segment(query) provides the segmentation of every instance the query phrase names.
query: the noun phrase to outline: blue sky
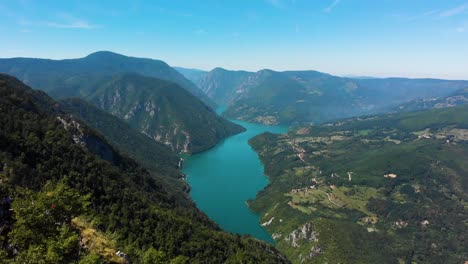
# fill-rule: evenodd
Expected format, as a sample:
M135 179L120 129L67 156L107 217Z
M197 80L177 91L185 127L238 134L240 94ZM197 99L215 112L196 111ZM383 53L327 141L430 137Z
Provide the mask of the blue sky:
M430 77L454 79L468 79L468 1L448 0L231 0L194 0L102 1L0 0L0 57L35 57L61 59L81 57L98 50L109 50L133 56L161 59L174 66L182 66L208 70L218 66L230 69L259 70L265 68L280 70L317 70L339 75Z

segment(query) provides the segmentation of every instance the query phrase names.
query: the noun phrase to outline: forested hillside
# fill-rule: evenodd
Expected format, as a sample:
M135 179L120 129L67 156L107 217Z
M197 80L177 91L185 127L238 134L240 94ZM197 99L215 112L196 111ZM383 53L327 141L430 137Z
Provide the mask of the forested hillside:
M295 263L463 263L468 260L467 220L468 216L468 162L468 106L347 119L318 126L301 127L285 135L262 134L249 141L259 154L271 183L250 204L251 208L261 215L261 221L277 242L277 247Z
M75 98L60 101L60 108L65 112L85 122L88 126L97 131L107 139L114 146L122 153L138 162L157 178L165 181L169 186L173 186L177 190L188 190L188 185L180 182L183 176L179 170L180 160L175 153L171 150L169 146L157 142L132 128L122 120L81 99Z
M109 113L124 120L132 127L155 141L168 145L174 151L188 153L196 153L211 148L219 141L229 136L244 131L242 127L220 117L212 110L191 94L173 83L158 79L129 73L116 75L102 80L85 99Z
M468 87L468 81L459 81L428 79L387 78L379 79L359 79L345 78L315 71L287 71L281 72L269 70L262 70L257 72L233 71L217 68L205 75L197 84L210 98L219 104L228 106L224 114L228 117L253 122L268 124L289 124L319 123L342 118L368 114L382 113L391 111L397 106L413 100L425 99L448 96L457 90Z
M213 102L205 96L203 92L195 85L181 74L163 61L144 58L131 57L107 51L100 51L90 54L84 58L72 59L58 60L27 58L22 58L0 59L0 72L15 76L27 84L36 89L40 89L45 91L53 97L64 98L82 96L89 94L97 83L104 77L124 73L137 73L144 76L153 77L172 82L177 84L204 101L207 105L214 106Z
M468 104L468 88L464 88L457 91L447 96L443 97L436 97L424 99L414 100L395 107L395 111L415 111L431 109L436 108L440 108L453 107Z
M11 74L35 88L43 90L57 98L79 97L90 101L104 110L124 120L134 129L139 131L157 142L168 145L171 150L177 152L194 153L206 150L212 147L221 140L231 135L241 132L243 128L217 116L213 109L215 105L199 88L174 69L162 61L140 58L130 57L110 52L97 52L80 59L54 60L23 58L0 59L0 72Z
M165 185L160 183L145 169L132 160L120 154L101 136L79 120L71 117L62 111L59 104L42 92L31 90L16 79L5 75L0 75L0 195L2 205L0 212L0 263L29 263L32 259L36 263L124 263L128 261L135 263L280 263L288 262L271 246L253 239L224 233L202 213L193 206L179 203Z

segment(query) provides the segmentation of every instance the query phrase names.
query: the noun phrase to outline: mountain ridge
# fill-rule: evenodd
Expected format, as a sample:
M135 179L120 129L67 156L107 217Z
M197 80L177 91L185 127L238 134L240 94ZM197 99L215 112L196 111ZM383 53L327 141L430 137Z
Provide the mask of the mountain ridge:
M468 86L468 81L463 80L457 81L426 78L417 79L399 78L357 79L340 77L317 71L275 71L266 69L256 72L239 72L216 68L208 73L198 82L198 86L211 98L220 104L228 105L225 116L246 121L268 124L287 124L316 123L365 114L372 114L390 111L392 107L411 100L447 95L456 90Z
M225 137L242 132L244 128L220 117L210 108L190 93L173 83L151 77L147 77L132 73L123 73L102 80L92 93L85 97L86 100L106 111L126 121L130 126L156 141L170 146L174 151L188 153L196 153L210 148Z
M15 76L29 85L37 89L41 89L49 93L54 97L61 98L72 97L81 95L82 91L88 92L86 86L93 85L93 78L112 75L120 73L131 72L138 73L145 76L154 77L169 81L175 82L199 98L211 107L215 107L212 101L206 97L202 91L194 84L177 71L171 67L164 61L146 58L141 58L128 56L108 51L98 51L81 58L57 60L33 58L4 58L0 59L0 72ZM89 79L88 82L82 83L73 82L73 78L82 76L87 75Z
M16 78L0 74L0 187L2 202L0 209L0 229L2 242L0 246L0 263L24 263L32 260L43 263L68 263L80 261L84 263L159 263L233 263L246 262L289 263L273 246L248 237L229 234L222 231L192 204L181 204L163 182L159 182L136 162L120 154L100 135L79 120L62 112L60 103L53 100L43 92L33 90L22 83Z
M433 263L461 263L467 259L466 240L459 240L468 231L462 223L467 216L466 203L468 197L464 191L468 186L466 160L468 156L468 105L457 107L349 118L319 125L299 127L285 134L264 133L253 138L249 142L265 166L265 174L270 178L270 185L260 192L255 199L249 201L249 206L261 216L261 221L276 241L277 248L288 256L293 263L382 263L410 262Z

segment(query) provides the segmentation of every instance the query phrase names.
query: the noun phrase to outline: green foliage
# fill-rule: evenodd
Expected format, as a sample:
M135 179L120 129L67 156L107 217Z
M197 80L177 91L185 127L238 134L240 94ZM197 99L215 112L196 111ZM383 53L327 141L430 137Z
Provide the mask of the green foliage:
M78 263L81 264L99 264L104 263L99 255L92 254L88 254L82 257L81 257Z
M251 208L263 216L261 221L268 221L272 216L283 221L270 224L267 228L270 233L282 234L282 238L277 240L277 247L294 262L299 263L306 260L319 263L394 263L400 260L406 263L461 263L468 258L467 241L460 238L468 235L466 227L468 197L465 191L468 186L468 147L466 133L468 122L468 106L347 119L319 126L302 128L284 135L265 133L254 138L249 142L259 154L272 184L250 202ZM301 242L297 248L283 238L306 223L311 223L319 239L315 242ZM319 246L323 251L307 259L312 246ZM446 142L447 135L451 135L452 141ZM388 174L396 174L395 178L389 177Z
M394 108L395 111L417 111L431 109L435 108L450 107L468 104L468 88L464 88L457 91L453 93L448 96L440 98L423 99L415 100L402 104Z
M95 92L88 94L85 98L102 109L124 120L133 128L159 141L169 143L173 150L178 151L199 152L211 148L220 140L226 137L244 131L242 127L220 117L199 100L176 84L158 79L132 74L122 74L103 79L101 83L95 87Z
M270 123L290 124L319 123L336 119L367 114L381 113L393 110L395 106L412 100L437 96L446 96L457 90L468 86L468 82L424 79L402 79L398 78L362 80L338 77L323 73L312 71L295 71L277 72L269 70L264 70L257 72L239 72L216 69L207 74L198 84L213 99L219 103L227 103L229 106L224 114L229 117L255 122Z
M0 59L0 72L13 75L20 79L27 75L27 81L29 85L35 88L43 90L55 97L61 98L76 97L84 96L90 93L103 77L118 74L130 72L139 74L145 76L152 77L172 82L177 84L196 96L208 105L214 107L213 102L191 82L178 72L162 61L149 59L130 57L106 51L99 51L91 54L83 58L66 60L53 60L26 58Z
M167 263L168 261L166 255L165 256L164 252L160 251L157 250L152 247L148 248L143 254L142 261L143 264L158 264Z
M248 237L239 237L223 232L191 203L182 203L165 183L157 181L151 174L135 162L119 154L103 138L80 121L69 117L62 112L59 104L42 93L30 89L12 77L0 75L0 181L0 197L12 196L14 200L12 217L2 209L1 224L1 252L8 252L10 245L16 249L17 253L11 252L5 260L9 263L27 263L32 260L36 263L64 263L80 261L84 263L97 260L97 256L86 256L90 253L79 246L80 234L70 223L71 218L82 214L102 232L115 239L117 246L125 252L133 263L142 263L146 251L150 248L163 253L168 261L174 260L182 263L188 259L190 263L222 263L232 261L240 254L251 263L281 263L288 262L271 246ZM160 255L148 253L149 258Z
M87 125L98 131L103 135L122 153L137 161L144 167L150 171L157 181L162 181L182 198L184 195L181 191L187 190L188 187L180 182L181 174L178 168L179 157L166 145L157 142L132 128L126 123L120 119L112 115L105 112L81 99L68 99L60 102L62 109L68 113L73 115L86 122Z
M155 60L129 57L109 52L98 52L81 59L76 59L59 61L23 58L11 59L0 59L0 72L12 74L21 79L27 76L27 83L37 89L42 89L57 98L81 97L91 101L97 106L110 113L128 121L131 127L162 143L169 143L174 151L198 152L209 149L222 139L233 134L243 131L241 127L217 116L212 110L215 105L198 87L164 62Z
M42 191L36 192L28 189L20 188L15 188L15 199L12 206L14 212L14 223L11 230L8 234L8 241L16 247L21 249L15 259L18 263L22 263L26 260L35 260L39 263L64 263L71 262L79 256L79 235L70 226L71 217L84 213L89 202L89 196L82 196L75 190L60 182L56 185L49 183L45 185Z

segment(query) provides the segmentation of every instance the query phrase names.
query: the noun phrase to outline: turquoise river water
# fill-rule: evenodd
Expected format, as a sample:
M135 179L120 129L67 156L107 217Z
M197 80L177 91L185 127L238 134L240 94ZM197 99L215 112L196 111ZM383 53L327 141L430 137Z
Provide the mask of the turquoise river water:
M249 139L264 132L283 133L287 132L287 128L279 126L268 126L243 122L235 120L230 120L248 129L243 133L227 138L212 149L186 158L184 164L183 171L187 176L187 180L191 188L191 195L197 206L226 231L241 234L249 234L259 239L269 242L273 242L272 238L261 226L259 222L259 216L255 214L248 208L246 201L255 197L257 192L263 189L268 183L267 177L263 174L264 168L257 155L248 143Z

